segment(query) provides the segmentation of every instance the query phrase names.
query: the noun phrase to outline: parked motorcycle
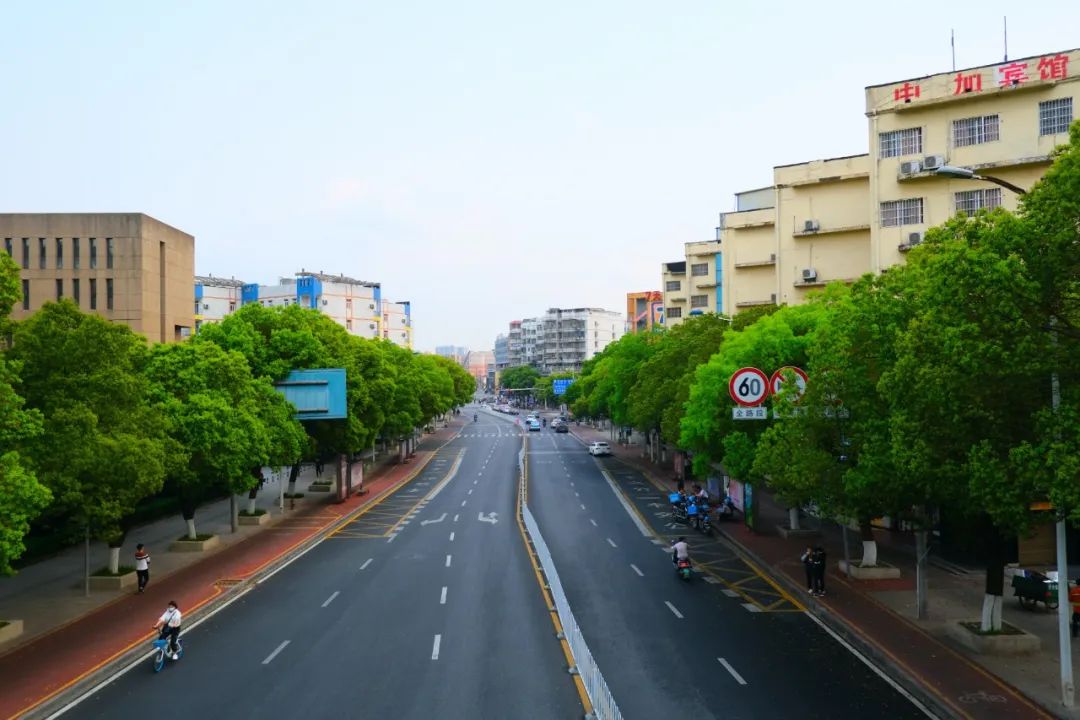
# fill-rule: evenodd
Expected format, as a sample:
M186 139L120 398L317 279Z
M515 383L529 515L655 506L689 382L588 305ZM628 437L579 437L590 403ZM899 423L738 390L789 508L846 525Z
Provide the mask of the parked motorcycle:
M727 495L717 508L716 511L717 520L731 520L735 519L737 510L733 502Z
M681 493L676 492L669 494L669 502L671 506L672 520L679 523L688 523L687 508L685 498Z

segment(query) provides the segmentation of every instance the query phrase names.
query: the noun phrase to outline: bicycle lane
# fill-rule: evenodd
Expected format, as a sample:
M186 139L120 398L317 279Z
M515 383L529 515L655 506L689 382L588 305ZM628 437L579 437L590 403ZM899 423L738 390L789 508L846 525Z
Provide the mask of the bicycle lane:
M21 718L150 640L153 635L149 629L171 599L177 601L188 623L234 596L234 591L324 534L380 504L396 490L417 477L444 444L456 437L462 426L461 421L424 439L430 449L418 450L412 462L388 467L365 482L368 493L334 504L310 507L231 547L149 585L145 593L127 595L0 657L0 672L5 690L0 696L0 718Z

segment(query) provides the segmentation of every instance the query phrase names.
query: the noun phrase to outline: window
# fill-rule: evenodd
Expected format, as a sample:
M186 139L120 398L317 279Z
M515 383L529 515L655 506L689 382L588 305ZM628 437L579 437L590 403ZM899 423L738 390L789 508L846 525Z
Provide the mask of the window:
M923 198L914 198L902 200L884 202L880 203L881 221L881 227L891 227L923 223Z
M678 307L672 307L665 310L667 317L675 319L681 318L682 314L682 308Z
M76 270L80 269L80 239L76 237L72 239L72 268Z
M953 147L963 147L999 140L999 115L991 115L961 119L953 121Z
M693 308L707 307L708 303L708 295L695 295L690 297L690 306Z
M30 238L21 238L22 250L22 269L29 269L30 265Z
M110 311L114 309L114 294L113 279L106 279L106 309Z
M80 279L72 279L72 297L76 305L80 305Z
M992 209L1001 206L1002 192L1000 188L990 188L959 192L955 193L955 207L957 212L961 212L967 215L974 215L979 209Z
M89 238L89 265L90 269L97 269L97 238Z
M30 310L30 285L29 280L23 279L22 282L22 310Z
M89 306L91 310L97 310L97 280L92 277L89 281Z
M47 245L46 238L40 237L38 245L39 247L39 269L46 269L47 263Z
M56 295L56 299L59 300L63 298L63 279L55 279Z
M114 251L114 243L113 238L106 238L106 269L113 269Z
M922 153L922 127L879 133L879 156L884 158L918 154Z
M13 238L4 238L4 244L5 252L11 257L13 257Z
M708 263L701 263L697 264L691 264L691 276L705 276L709 274L708 269Z
M671 280L666 282L666 291L671 292L678 292L681 288L681 281L675 280Z
M56 238L56 266L58 270L63 268L63 238Z
M1039 136L1063 133L1067 133L1073 118L1073 101L1071 97L1039 102Z

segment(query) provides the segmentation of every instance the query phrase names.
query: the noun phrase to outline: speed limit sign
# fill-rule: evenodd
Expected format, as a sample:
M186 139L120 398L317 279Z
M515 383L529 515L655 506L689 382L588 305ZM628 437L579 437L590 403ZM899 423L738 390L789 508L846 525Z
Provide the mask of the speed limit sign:
M770 380L770 392L774 395L778 394L784 384L785 380L783 376L785 371L793 371L798 389L798 397L801 397L805 392L808 378L806 372L799 367L791 366L784 366L777 370L772 376Z
M732 376L729 382L729 392L733 400L738 404L745 407L752 407L761 404L769 394L769 382L765 373L755 367L748 367L737 370Z

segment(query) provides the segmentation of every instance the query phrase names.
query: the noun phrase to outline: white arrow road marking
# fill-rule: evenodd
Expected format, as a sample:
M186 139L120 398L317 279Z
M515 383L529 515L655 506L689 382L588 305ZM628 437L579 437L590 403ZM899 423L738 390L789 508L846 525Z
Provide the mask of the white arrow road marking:
M432 520L425 520L420 523L423 526L442 522L447 516L447 513L444 512L438 519Z
M740 685L746 685L747 683L737 671L722 657L717 657L718 660Z
M435 634L433 643L432 656L431 655L432 660L436 660L439 658L439 654L441 642L441 634Z
M679 612L671 602L665 600L665 603L671 612L679 619L683 619L684 616Z
M268 665L291 641L287 640L279 645L275 650L266 657L262 662L263 665Z
M323 603L321 607L326 608L340 593L340 591L336 591L330 595L328 599Z
M482 511L478 515L478 520L482 522L487 522L493 524L497 524L497 512L491 512L486 517Z

